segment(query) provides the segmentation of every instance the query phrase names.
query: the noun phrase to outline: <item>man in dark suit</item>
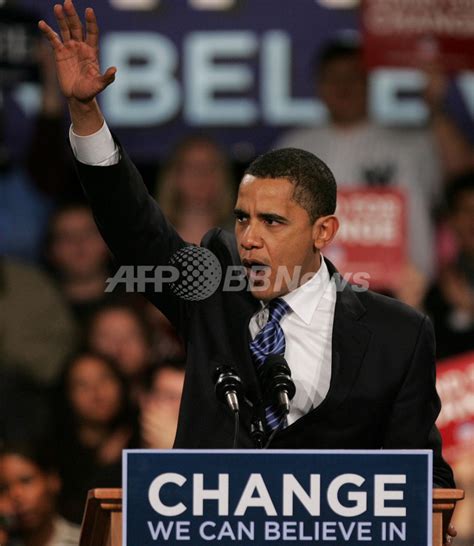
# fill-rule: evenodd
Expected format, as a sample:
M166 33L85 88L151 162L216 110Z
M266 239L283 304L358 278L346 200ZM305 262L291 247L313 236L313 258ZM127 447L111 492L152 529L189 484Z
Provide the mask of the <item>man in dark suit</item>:
M434 342L432 328L427 318L405 305L369 291L359 291L343 283L332 265L321 257L321 250L332 241L339 224L335 217L336 183L327 166L313 155L294 148L267 153L250 165L240 185L236 208L235 236L218 229L210 231L202 241L224 273L231 267L244 265L248 284L226 291L224 281L208 298L197 301L176 294L186 292L167 283L159 294L149 289L146 296L165 313L184 337L188 350L186 376L175 447L223 448L232 446L233 418L216 398L214 390L214 371L220 363L234 366L242 380L249 403L242 404L239 448L255 447L250 431L255 414L261 415L269 432L277 428L270 447L335 449L428 448L434 451L434 485L453 487L452 472L441 456L441 439L434 423L441 407L435 388ZM44 22L39 26L54 47L60 84L69 104L72 121L70 140L76 159L77 170L103 236L120 264L164 267L184 256L185 243L164 217L156 202L149 196L137 170L107 128L94 97L115 78L115 69L110 68L101 76L97 59L98 32L93 10L86 10L86 38L71 1L54 7L62 39ZM257 369L268 352L285 355L294 377L297 392L286 423L263 400ZM188 251L196 271L204 251L195 249Z

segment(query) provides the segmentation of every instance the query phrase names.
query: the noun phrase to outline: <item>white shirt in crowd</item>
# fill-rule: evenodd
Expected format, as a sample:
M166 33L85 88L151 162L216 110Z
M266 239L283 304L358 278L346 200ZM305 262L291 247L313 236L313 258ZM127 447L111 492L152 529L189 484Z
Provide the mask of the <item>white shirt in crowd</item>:
M347 129L341 129L331 125L294 130L284 135L276 144L275 148L290 147L300 148L313 153L327 164L333 173L340 188L350 188L363 187L371 181L375 185L398 188L405 192L407 200L407 232L408 256L413 264L429 278L433 277L435 256L434 249L434 228L432 213L442 191L442 171L433 137L428 131L411 129L398 129L382 127L369 121Z

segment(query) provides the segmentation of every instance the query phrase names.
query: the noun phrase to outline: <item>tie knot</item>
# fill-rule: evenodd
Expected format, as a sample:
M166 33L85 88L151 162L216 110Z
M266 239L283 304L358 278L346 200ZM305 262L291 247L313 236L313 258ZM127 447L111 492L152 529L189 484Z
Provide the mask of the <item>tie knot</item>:
M269 313L269 322L271 321L276 322L280 322L283 317L290 311L289 305L281 298L276 298L270 301L268 305Z

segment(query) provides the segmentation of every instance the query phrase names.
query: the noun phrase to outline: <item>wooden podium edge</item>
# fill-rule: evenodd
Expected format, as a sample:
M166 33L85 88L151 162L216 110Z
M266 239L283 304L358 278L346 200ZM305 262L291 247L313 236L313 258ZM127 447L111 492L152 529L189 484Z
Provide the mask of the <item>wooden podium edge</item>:
M122 489L95 489L88 492L82 525L79 546L122 546ZM444 537L457 501L464 499L464 491L460 489L433 489L433 546L442 546Z
M460 489L433 489L433 504L432 508L433 520L433 546L443 546L445 535L457 502L463 499L465 495L464 491Z
M122 542L122 489L95 489L89 491L88 494L81 528L81 532L79 546L116 546L121 546Z

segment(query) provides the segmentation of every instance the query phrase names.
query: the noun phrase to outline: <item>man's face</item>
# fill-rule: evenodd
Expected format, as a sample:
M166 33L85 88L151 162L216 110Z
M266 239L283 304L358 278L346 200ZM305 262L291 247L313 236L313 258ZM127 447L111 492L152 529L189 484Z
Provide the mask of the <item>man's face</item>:
M360 55L353 54L330 61L320 70L318 88L320 99L326 104L333 122L337 124L348 126L364 120L367 115L367 100L366 75Z
M155 403L167 405L169 408L173 408L176 413L176 419L178 415L184 381L184 371L178 370L171 367L164 367L153 377L150 393L150 399L154 401Z
M184 381L184 370L178 370L171 367L165 367L155 373L151 382L150 389L140 397L140 421L142 441L146 447L151 448L170 449L173 445L177 428L180 404Z
M235 211L236 218L235 231L240 256L248 277L252 294L257 298L266 301L278 296L283 295L305 282L318 270L320 262L319 253L314 243L313 226L307 211L292 199L294 187L288 179L267 179L246 175L240 184Z

